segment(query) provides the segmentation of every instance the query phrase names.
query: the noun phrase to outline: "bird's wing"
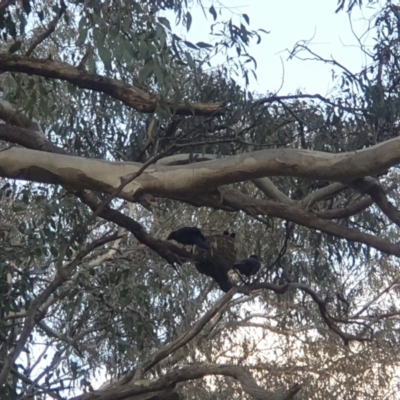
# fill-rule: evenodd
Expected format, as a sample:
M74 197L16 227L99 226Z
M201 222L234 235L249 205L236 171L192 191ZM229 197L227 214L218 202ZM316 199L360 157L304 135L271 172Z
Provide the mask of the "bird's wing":
M233 268L235 269L239 269L245 265L245 264L242 260L241 262L234 264Z

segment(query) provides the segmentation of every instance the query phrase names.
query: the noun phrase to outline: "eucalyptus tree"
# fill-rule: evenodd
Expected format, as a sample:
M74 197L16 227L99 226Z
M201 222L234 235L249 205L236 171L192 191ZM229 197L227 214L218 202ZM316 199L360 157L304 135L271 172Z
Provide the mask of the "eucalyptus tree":
M120 1L28 1L0 3L0 27L3 40L0 47L0 116L1 236L0 263L0 381L2 398L147 399L199 399L250 398L261 399L394 398L398 382L399 332L398 269L399 246L398 173L400 142L397 135L399 86L398 56L399 9L392 4L378 5L372 30L378 44L365 54L369 62L360 73L352 73L334 59L324 59L300 42L292 49L291 58L306 52L318 61L331 64L338 76L337 89L330 99L319 94L255 95L246 86L255 73L256 60L248 51L250 42L264 40L268 27L250 28L250 16L220 4L174 0ZM236 232L236 239L227 238L228 247L204 260L201 251L190 252L167 239L169 233L182 226L199 226L208 238L223 238L222 231ZM216 259L230 266L251 254L260 254L263 266L253 279L234 281L231 271L222 271L230 282L225 294L198 262ZM211 35L196 44L185 36L202 12L209 26ZM362 5L362 1L337 2L338 11Z

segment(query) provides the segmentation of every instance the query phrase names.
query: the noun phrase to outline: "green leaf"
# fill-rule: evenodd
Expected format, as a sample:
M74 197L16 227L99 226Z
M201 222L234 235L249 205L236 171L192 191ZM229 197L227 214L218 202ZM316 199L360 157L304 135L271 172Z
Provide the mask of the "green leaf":
M72 95L75 95L77 90L77 86L76 86L72 84L67 83L67 88L68 92Z
M143 83L153 72L154 66L154 61L152 60L150 60L143 68L140 72L138 77L139 83Z
M197 46L200 48L213 48L214 46L210 44L203 42L197 42L196 45Z
M82 45L85 41L87 36L88 28L86 24L86 18L84 17L83 16L80 20L78 28L79 35L77 40L76 43L76 44L78 47Z
M23 35L24 35L25 31L25 28L27 24L27 21L24 14L20 12L19 14L18 12L18 18L20 22L20 34Z
M159 117L161 121L165 121L169 119L171 115L170 109L162 105L159 105L157 108L156 113L158 117Z
M162 71L159 65L155 64L153 70L153 72L156 77L158 83L161 84L162 84L164 79Z
M171 30L171 28L170 23L168 19L163 17L158 17L158 20L159 22L170 30Z
M187 41L183 41L187 46L193 49L198 50L198 47L191 43L192 42Z
M17 52L21 47L22 43L22 42L18 40L16 41L9 47L8 52L12 54L13 53Z
M157 25L156 30L156 35L160 42L161 47L164 48L167 42L167 35L165 31L162 27L161 25Z
M186 59L189 66L193 69L195 69L195 63L190 53L188 52L184 53L186 54Z
M31 9L30 0L23 0L22 3L23 8L25 12L28 16L31 11Z
M214 22L217 18L217 14L215 9L212 5L209 10L209 11L212 15L214 19Z
M15 40L16 37L16 26L14 22L9 15L8 15L6 19L5 24L7 31Z
M128 342L126 340L120 339L118 341L118 351L123 354L127 349L129 346Z
M250 22L249 18L247 14L242 14L243 17L248 25L250 24Z
M190 13L188 11L186 14L186 27L187 31L189 31L192 23L192 17Z
M105 68L109 70L111 70L112 66L111 65L111 52L104 46L102 45L98 47L98 51L100 58L104 64Z

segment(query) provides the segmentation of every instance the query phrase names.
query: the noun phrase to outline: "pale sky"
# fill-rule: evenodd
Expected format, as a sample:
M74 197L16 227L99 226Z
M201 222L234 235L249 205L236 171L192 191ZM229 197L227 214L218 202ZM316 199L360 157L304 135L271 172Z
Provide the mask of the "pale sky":
M222 0L222 4L228 4L232 12L240 14L245 13L250 17L250 29L263 28L271 33L262 36L263 40L259 45L253 44L248 52L257 60L258 66L257 70L258 82L252 81L250 88L262 94L268 91L274 92L280 88L284 74L284 83L279 95L293 93L298 89L311 94L318 93L325 96L332 87L331 72L332 67L319 62L311 61L289 60L287 49L291 50L298 40L311 41L310 47L315 52L327 58L333 57L352 72L358 72L365 62L365 58L359 48L357 41L352 32L349 16L346 12L335 13L338 0ZM199 6L191 11L193 19L192 26L186 37L192 42L207 41L209 28L213 20L211 14L207 11L207 22ZM360 36L365 32L368 25L368 20L375 11L364 6L362 10L355 8L352 13L353 30ZM363 44L372 49L373 43L371 36L367 34L362 39ZM230 17L230 13L226 10L223 15L225 20ZM178 34L185 34L186 29L180 29Z

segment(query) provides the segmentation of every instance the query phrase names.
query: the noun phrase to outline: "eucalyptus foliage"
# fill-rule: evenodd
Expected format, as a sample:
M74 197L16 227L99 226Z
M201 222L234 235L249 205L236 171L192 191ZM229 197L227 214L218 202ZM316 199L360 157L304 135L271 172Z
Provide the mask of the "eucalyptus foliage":
M249 91L249 82L256 78L257 56L249 54L249 45L267 39L268 27L252 28L250 16L222 3L186 0L22 1L0 3L0 54L57 62L60 74L64 65L74 66L78 74L97 74L96 82L86 86L27 69L24 73L2 68L0 116L5 125L38 131L40 138L31 149L53 151L42 143L52 144L55 153L120 162L152 163L175 155L177 164L227 157L265 149L294 149L337 153L359 151L399 136L399 63L400 7L389 3L366 2L377 11L371 24L376 46L365 51L368 62L360 72L354 74L333 59L324 59L300 41L288 56L310 55L317 61L332 65L337 88L331 98L301 93L282 95L273 93L257 94ZM135 237L126 226L97 216L81 201L83 194L70 187L1 178L0 195L0 397L6 399L62 399L89 393L111 379L122 383L113 389L115 394L123 396L123 378L132 376L149 358L189 330L213 307L222 293L209 277L199 273L191 262L173 265ZM172 352L141 377L150 382L194 364L245 366L261 387L279 395L278 387L288 389L299 383L298 399L395 399L398 388L399 326L398 258L361 243L292 222L289 214L286 219L257 215L196 200L184 202L162 197L130 203L115 196L108 206L141 225L150 236L165 241L170 231L183 226L199 226L207 236L236 231L237 260L256 254L261 255L264 266L257 279L280 288L295 283L308 290L250 290L248 294L237 293L190 342ZM293 202L305 201L304 208L323 220L334 220L339 227L353 229L397 244L400 239L398 225L379 207L375 198L348 185L309 205L306 200L332 182L295 176L274 176L271 183ZM184 379L152 397L119 397L137 399L255 399L236 376L225 377L211 369L206 379ZM154 110L141 103L135 109L106 89L105 78L111 78L158 99ZM394 209L399 207L399 178L396 166L375 176ZM236 190L259 201L266 196L251 180L230 185ZM188 41L193 22L207 21L202 42ZM193 108L198 104L219 104L224 112L200 114ZM337 12L367 6L360 1L337 2ZM22 142L0 136L3 151ZM100 203L107 198L106 192L94 194ZM7 113L5 104L11 105L16 113ZM324 318L324 311L332 317L331 324ZM316 302L310 291L324 301Z

